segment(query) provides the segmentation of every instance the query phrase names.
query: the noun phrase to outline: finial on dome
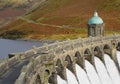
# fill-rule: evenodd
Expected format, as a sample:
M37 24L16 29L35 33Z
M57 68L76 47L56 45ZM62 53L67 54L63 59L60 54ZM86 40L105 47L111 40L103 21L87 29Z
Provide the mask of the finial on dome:
M98 14L96 10L94 13L94 16L98 16Z

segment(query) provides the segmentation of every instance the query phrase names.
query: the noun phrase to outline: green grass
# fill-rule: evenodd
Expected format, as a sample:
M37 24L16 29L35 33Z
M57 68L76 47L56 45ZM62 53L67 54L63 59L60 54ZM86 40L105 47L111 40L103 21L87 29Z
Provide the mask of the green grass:
M87 28L72 28L74 32L75 31L77 33L87 33Z
M116 32L117 31L107 31L106 30L105 35L111 35L116 34L120 34L120 31Z
M45 36L46 37L42 39L47 40L63 40L72 39L76 39L80 37L84 38L87 37L87 34L61 34L57 35Z

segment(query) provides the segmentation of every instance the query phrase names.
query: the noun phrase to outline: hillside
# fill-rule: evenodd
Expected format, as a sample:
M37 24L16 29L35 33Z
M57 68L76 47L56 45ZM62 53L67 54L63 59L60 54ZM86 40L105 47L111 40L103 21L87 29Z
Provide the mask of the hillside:
M11 8L9 7L14 8L18 8L22 9L29 8L35 4L37 1L37 3L43 0L0 0L0 9Z
M91 0L93 1L87 0L47 0L46 1L35 8L34 8L24 15L23 17L19 18L18 18L14 21L4 26L0 29L0 36L4 37L5 38L19 38L38 39L54 39L62 37L62 39L71 38L76 38L80 36L85 37L87 33L87 25L86 25L89 19L93 14L94 10L96 10L100 13L99 14L103 19L105 23L107 33L113 33L113 31L118 32L119 34L120 16L120 0Z
M40 4L38 3L40 3L45 0L0 0L0 26L4 25L4 24L9 22L15 19L15 18L23 15L27 12L29 11L27 10L30 10L34 8L38 5Z

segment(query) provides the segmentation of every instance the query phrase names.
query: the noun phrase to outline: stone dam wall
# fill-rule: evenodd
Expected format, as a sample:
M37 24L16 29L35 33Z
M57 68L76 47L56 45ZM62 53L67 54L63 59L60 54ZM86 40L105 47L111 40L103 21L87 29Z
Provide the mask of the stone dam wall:
M68 39L68 40L60 42L58 41L54 42L56 43L49 44L49 45L45 43L42 47L34 47L30 50L16 54L15 55L15 56L9 59L4 60L0 65L0 70L1 74L5 73L10 67L12 67L18 62L22 60L30 59L30 61L28 65L24 66L23 67L20 75L16 81L15 84L53 84L57 84L57 78L56 76L58 75L65 80L66 80L66 73L65 68L67 68L71 71L76 75L75 67L75 63L76 63L82 67L85 71L85 65L84 61L87 60L94 66L94 57L96 56L101 60L102 60L104 64L104 54L108 54L113 60L115 62L116 66L118 66L118 62L116 56L116 51L117 49L120 50L120 35L116 35L115 33L115 35L103 37L94 37L84 38L80 38L73 40ZM118 70L120 71L119 66Z

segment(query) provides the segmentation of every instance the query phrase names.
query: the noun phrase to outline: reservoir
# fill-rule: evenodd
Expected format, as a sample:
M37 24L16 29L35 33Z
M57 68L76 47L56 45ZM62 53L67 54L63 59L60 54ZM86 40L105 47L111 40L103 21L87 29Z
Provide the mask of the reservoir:
M4 58L8 57L8 54L12 53L21 52L28 50L32 48L32 46L40 47L41 46L45 43L52 43L52 41L30 41L16 40L12 40L4 39L0 39L0 61L3 57Z

